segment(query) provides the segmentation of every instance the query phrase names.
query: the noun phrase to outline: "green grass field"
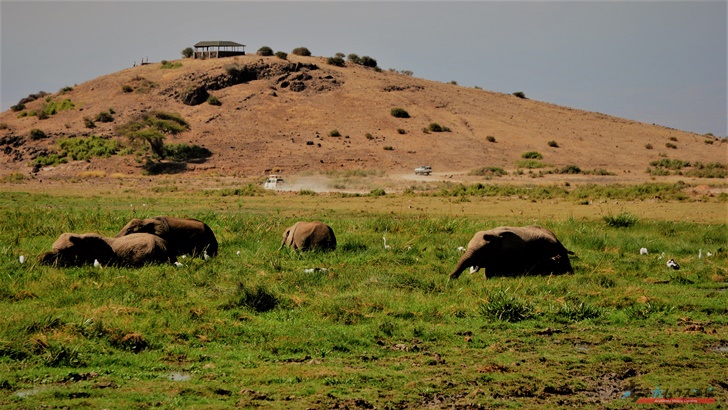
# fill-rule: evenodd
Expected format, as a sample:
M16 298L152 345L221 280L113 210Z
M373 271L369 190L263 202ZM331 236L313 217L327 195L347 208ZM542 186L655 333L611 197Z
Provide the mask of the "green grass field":
M614 197L586 205L589 197L437 196L399 194L376 197L284 193L249 196L195 192L136 192L130 189L89 194L1 192L0 204L0 407L7 408L420 408L633 408L638 398L652 397L657 388L667 397L714 397L714 408L728 405L728 235L725 198L653 200ZM135 269L107 267L55 268L37 265L36 259L62 232L96 232L112 237L130 218L163 215L200 218L216 232L221 254L209 260L181 259L185 267L153 266ZM482 273L448 281L448 274L459 258L458 246L465 246L476 231L503 225L539 224L553 230L565 246L574 252L574 274L552 276L483 277ZM298 220L323 220L335 229L339 245L335 252L301 254L278 250L283 229ZM682 269L670 270L664 262L673 257ZM385 235L391 250L382 247Z

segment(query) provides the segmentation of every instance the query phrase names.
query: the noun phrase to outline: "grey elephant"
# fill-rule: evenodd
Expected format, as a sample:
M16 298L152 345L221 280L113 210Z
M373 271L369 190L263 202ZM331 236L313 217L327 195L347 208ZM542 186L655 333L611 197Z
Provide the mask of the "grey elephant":
M177 261L175 255L168 249L167 242L161 238L150 234L135 234L119 238L111 238L92 233L82 234L62 233L52 246L52 251L42 253L38 259L41 264L67 267L88 265L97 262L102 265L115 265L136 267L151 263L165 263Z
M569 254L574 254L563 246L552 231L539 226L511 227L504 226L489 230L477 232L469 243L466 250L455 267L450 274L450 279L457 279L465 268L471 267L471 272L484 268L487 275L509 275L526 273L535 274L557 274L574 272L569 259Z
M203 222L195 219L189 219L166 216L157 216L152 218L140 219L133 219L126 224L116 236L117 238L134 233L146 233L156 235L167 241L171 250L177 255L188 254L194 256L202 256L206 254L214 257L218 252L218 243L214 234L210 227Z
M318 221L307 222L303 221L299 221L286 229L282 236L282 241L280 249L288 245L291 249L305 251L316 249L325 250L334 250L337 245L336 237L332 228L326 224Z

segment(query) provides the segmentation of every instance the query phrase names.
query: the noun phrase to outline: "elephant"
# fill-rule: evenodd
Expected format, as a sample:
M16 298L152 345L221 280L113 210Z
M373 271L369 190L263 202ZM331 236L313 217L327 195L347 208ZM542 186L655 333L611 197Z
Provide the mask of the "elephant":
M173 249L169 246L169 242L158 236L146 233L135 233L120 237L106 238L110 243L119 263L125 266L134 266L136 267L152 263L173 263L177 261L176 255Z
M496 275L508 275L525 273L540 274L553 274L574 273L569 258L569 254L574 255L562 245L551 230L538 226L513 227L503 226L489 230L477 232L469 243L466 250L455 267L450 274L450 279L457 279L466 267L472 267L471 272L484 268L487 274Z
M81 234L67 233L63 233L59 237L51 246L51 251L42 253L38 258L39 263L46 265L55 265L65 267L93 264L95 260L104 265L116 264L117 260L114 250L104 237L94 233Z
M62 266L66 267L87 265L97 262L102 265L116 265L132 267L137 267L150 263L164 263L177 261L175 255L171 253L165 240L155 235L143 233L133 234L119 238L111 238L92 233L82 234L64 233L52 244L52 250L41 254L38 259L41 264Z
M133 219L126 224L116 236L118 238L135 233L146 233L153 234L167 241L171 250L177 255L184 255L201 256L205 255L214 256L218 253L218 243L212 230L207 224L195 219L188 219L165 216L157 216L152 218L140 219Z
M337 243L333 229L329 226L319 221L308 222L300 221L286 229L282 236L282 242L279 250L286 246L288 246L295 250L307 251L315 249L326 250L335 250Z

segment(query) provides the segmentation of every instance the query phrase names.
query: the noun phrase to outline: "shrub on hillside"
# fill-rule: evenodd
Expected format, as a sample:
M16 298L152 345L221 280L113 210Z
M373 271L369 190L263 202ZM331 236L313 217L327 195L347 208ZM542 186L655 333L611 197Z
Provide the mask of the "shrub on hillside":
M410 116L408 112L405 109L401 108L392 108L391 111L391 115L397 118L409 118Z
M103 111L97 114L95 118L95 121L104 123L113 122L114 120L113 114L113 110L108 110L110 111Z
M441 124L435 123L431 123L428 127L429 131L434 132L448 132L452 131L447 127L439 125Z
M43 139L47 138L47 134L43 131L39 129L35 128L30 130L29 135L30 140L36 140Z
M489 142L495 143L496 142L496 138L493 136L487 136L486 139Z
M207 100L208 104L215 106L219 106L222 105L221 101L216 97L212 95L210 95Z
M311 56L311 53L308 48L304 47L299 47L292 50L292 54L296 55L305 56Z
M518 92L514 92L513 95L517 97L522 99L526 99L526 96L524 92L520 91Z
M279 51L275 53L275 56L281 59L286 60L287 60L287 53L282 51Z
M537 159L539 160L543 158L541 154L539 152L535 151L530 151L522 154L521 157L525 159Z
M181 51L182 56L185 58L190 58L193 56L194 52L194 51L191 47L187 47Z
M327 59L327 63L331 65L342 67L345 66L345 61L342 57L338 56L333 56L335 57L330 57Z
M257 55L262 56L273 56L274 54L273 50L270 47L266 46L261 46L257 51Z
M557 148L559 147L558 143L554 140L552 140L547 143L549 147Z
M375 59L368 56L362 56L362 57L358 59L357 64L367 67L373 67L371 68L377 67L377 62Z

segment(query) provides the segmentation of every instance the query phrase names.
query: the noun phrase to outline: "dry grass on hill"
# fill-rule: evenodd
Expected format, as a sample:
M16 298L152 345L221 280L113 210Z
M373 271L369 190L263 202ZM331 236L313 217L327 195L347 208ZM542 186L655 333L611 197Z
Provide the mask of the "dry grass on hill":
M56 141L62 137L96 135L123 140L114 129L142 113L158 110L180 114L190 125L190 131L166 137L165 143L195 144L211 150L212 157L184 164L186 177L229 177L258 180L270 171L293 177L335 176L344 171L368 171L389 181L398 180L405 185L435 180L482 181L484 177L467 175L485 167L501 168L510 174L495 180L516 183L552 182L565 179L562 174L529 179L527 167L521 176L515 173L524 152L536 151L542 155L543 169L531 169L535 173L575 165L583 171L607 171L611 176L567 175L568 181L645 182L652 178L645 171L651 161L663 159L725 163L728 145L721 139L525 99L511 95L425 80L389 71L380 71L349 63L344 67L329 65L324 58L289 55L288 61L273 57L248 56L220 59L174 61L165 68L159 63L133 67L85 82L50 96L51 101L70 100L75 106L41 120L36 116L18 117L18 112L8 111L0 114L0 173L31 173L31 160L40 153L57 151ZM107 176L139 176L143 166L131 155L118 155L39 169L35 176L46 181L61 177L78 177L80 173L98 171ZM112 122L96 122L93 129L87 128L85 119L111 109L114 113ZM435 173L429 177L414 177L413 169L422 163L431 165ZM30 141L29 136L32 129L41 129L49 138ZM25 111L40 110L46 99L27 102ZM394 118L392 108L403 108L410 118ZM207 104L205 92L219 100L220 105ZM428 131L433 122L448 130L444 132ZM196 98L199 105L185 105Z

